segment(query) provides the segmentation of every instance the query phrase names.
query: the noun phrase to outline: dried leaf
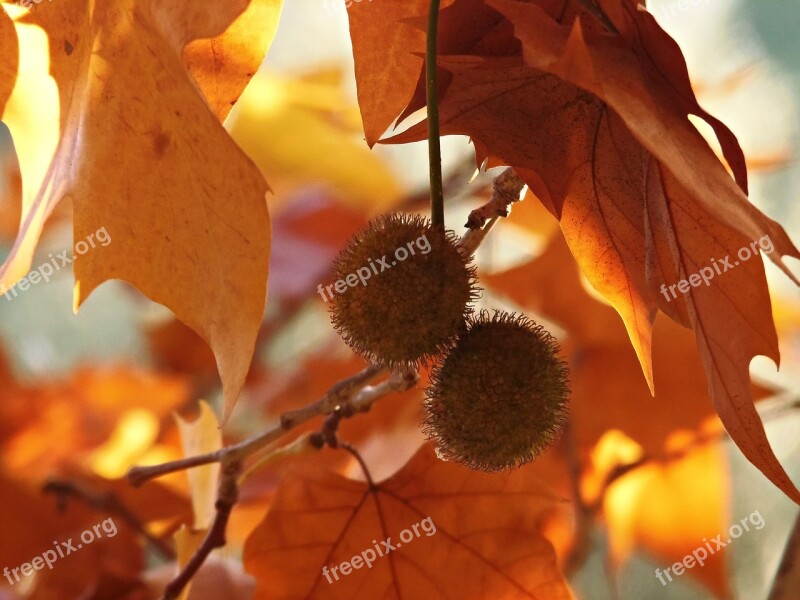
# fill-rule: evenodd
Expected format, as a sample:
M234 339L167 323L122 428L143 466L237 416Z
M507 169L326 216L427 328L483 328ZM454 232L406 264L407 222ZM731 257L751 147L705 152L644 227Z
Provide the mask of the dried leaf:
M521 470L508 474L488 475L439 461L427 445L398 473L372 490L367 484L318 471L287 477L280 487L268 514L245 545L245 567L259 581L255 598L425 598L458 597L525 598L571 599L572 595L556 567L553 549L537 530L536 524L556 503L540 482ZM338 582L329 570L368 550L376 555L373 563L364 568L368 551L356 571L338 574ZM387 539L397 549L380 558L374 548L389 549L379 542ZM411 531L416 523L418 536Z
M226 133L199 93L182 63L182 51L189 41L221 35L247 4L241 0L210 12L204 5L119 3L90 5L86 0L64 0L56 10L37 10L21 19L42 28L16 23L18 34L32 39L43 30L50 38L49 50L23 45L21 57L31 62L18 81L3 117L17 142L24 183L23 226L0 275L7 286L27 272L43 220L64 196L73 198L75 253L75 309L103 282L114 277L130 282L152 299L167 306L210 345L215 354L225 393L225 417L231 412L250 363L264 307L270 234L265 195L268 188L258 171ZM210 75L201 77L210 98L242 84L241 73L224 62L212 72L223 83L233 68L233 82L211 91ZM93 244L95 234L104 229L110 241L107 245ZM91 250L82 255L79 244L93 241ZM52 93L52 81L58 86L58 100ZM36 123L29 123L31 113L36 115Z

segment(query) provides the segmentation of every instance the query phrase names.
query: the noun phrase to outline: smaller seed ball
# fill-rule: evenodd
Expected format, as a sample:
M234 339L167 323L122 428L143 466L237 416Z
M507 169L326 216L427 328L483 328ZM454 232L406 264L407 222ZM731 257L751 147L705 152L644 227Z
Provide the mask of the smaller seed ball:
M532 460L553 442L562 430L567 417L568 367L558 356L559 346L550 333L524 316L497 312L491 317L483 310L478 317L469 319L467 328L457 339L452 348L436 365L431 376L431 386L426 390L424 429L426 435L437 444L439 453L444 459L457 461L475 469L491 472L517 467Z
M429 220L417 215L394 214L377 219L352 238L334 262L334 278L347 284L340 284L331 301L331 318L335 328L351 348L372 362L392 367L414 366L443 351L464 326L466 317L471 311L467 304L478 296L472 259L461 250L454 234L433 228Z

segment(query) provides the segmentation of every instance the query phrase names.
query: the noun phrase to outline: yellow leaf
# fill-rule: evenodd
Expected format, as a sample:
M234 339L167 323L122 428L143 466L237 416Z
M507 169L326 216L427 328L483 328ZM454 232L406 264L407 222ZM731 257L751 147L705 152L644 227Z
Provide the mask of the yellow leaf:
M209 405L204 401L199 401L200 413L196 420L188 422L177 415L175 416L181 439L184 455L188 457L215 451L222 447L222 438L217 419ZM194 528L198 530L209 528L215 514L215 504L217 492L217 485L220 469L220 463L214 463L187 470L190 485L192 502L195 517Z
M182 61L184 48L193 40L219 37L249 4L245 1L214 4L214 10L201 3L142 3L130 0L111 3L65 0L16 17L15 26L20 46L21 69L3 115L15 141L23 177L22 226L7 261L0 269L0 285L9 286L26 273L44 221L59 201L70 196L74 207L74 254L60 259L59 268L72 262L76 278L74 303L75 311L97 286L111 278L128 281L153 300L167 306L213 348L222 381L227 418L241 390L252 356L265 305L270 233L265 195L269 188L258 170L229 137L191 79ZM219 102L241 87L253 60L239 64L225 56L205 72L193 71L207 97L220 115ZM237 48L240 29L273 31L278 12L274 0L251 13L268 22L237 23L234 34L223 36L225 48ZM203 55L202 43L187 55L192 66Z
M332 76L332 72L313 73L303 79L292 79L261 71L257 74L242 96L226 125L234 139L256 163L270 182L278 199L300 185L307 186L310 181L325 184L344 200L360 208L366 206L377 212L384 211L397 201L401 194L400 184L383 160L365 145L357 108L345 99L338 76Z

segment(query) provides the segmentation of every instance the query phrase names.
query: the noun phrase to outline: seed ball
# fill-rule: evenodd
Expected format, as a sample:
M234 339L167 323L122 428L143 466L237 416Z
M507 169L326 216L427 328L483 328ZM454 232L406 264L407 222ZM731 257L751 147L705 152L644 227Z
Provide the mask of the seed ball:
M554 442L566 422L569 389L567 364L558 357L559 347L554 337L539 325L525 317L496 311L492 317L484 310L478 317L469 319L467 329L458 337L450 351L437 363L431 375L431 386L426 390L424 429L426 435L437 444L439 455L446 460L453 460L475 469L491 472L517 467L532 460Z
M391 367L415 366L446 349L465 324L465 319L471 311L467 304L478 296L472 259L459 248L455 234L433 228L430 221L420 216L394 214L376 219L352 238L334 262L334 278L349 284L345 290L341 284L331 300L331 319L335 328L351 348L371 362Z

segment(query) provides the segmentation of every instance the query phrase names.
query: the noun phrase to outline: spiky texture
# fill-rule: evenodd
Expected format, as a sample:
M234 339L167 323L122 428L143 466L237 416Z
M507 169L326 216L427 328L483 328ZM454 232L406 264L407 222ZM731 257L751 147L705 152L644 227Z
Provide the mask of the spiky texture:
M468 304L477 297L474 265L458 246L456 236L451 232L442 232L431 227L430 221L420 216L394 214L376 219L364 230L352 238L334 263L335 278L341 281L365 267L372 272L365 285L358 284L334 295L331 304L332 321L336 329L351 348L372 362L392 367L415 365L444 350L464 326L466 317L471 311ZM409 255L401 261L396 253L401 247ZM387 268L378 261L384 257Z
M559 347L557 341L543 328L525 317L496 311L491 318L485 310L476 317L470 319L466 331L459 336L450 352L439 361L431 375L431 386L426 391L424 433L438 445L438 451L443 458L460 462L472 468L491 472L516 467L532 460L555 440L565 424L569 389L567 364L558 357Z

